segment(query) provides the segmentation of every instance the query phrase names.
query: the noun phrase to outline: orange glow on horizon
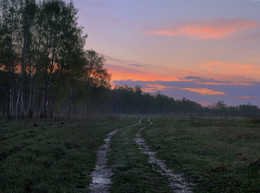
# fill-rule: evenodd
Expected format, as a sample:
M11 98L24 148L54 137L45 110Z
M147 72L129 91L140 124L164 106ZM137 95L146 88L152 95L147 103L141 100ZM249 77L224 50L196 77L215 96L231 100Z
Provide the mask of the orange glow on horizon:
M209 78L213 78L215 80L211 81L203 81L191 79L182 78L191 75L186 73L187 74L179 73L183 76L181 77L177 77L173 75L172 76L168 75L168 76L158 74L151 72L145 72L119 67L108 68L108 73L112 74L111 79L111 81L121 81L125 80L140 81L179 81L192 82L198 85L213 85L211 86L219 85L223 85L230 86L234 85L245 86L250 86L255 85L255 83L250 81L244 81L241 79L239 79L239 75L243 75L242 73L247 71L245 70L248 69L257 76L260 72L260 71L253 69L253 67L249 67L247 66L244 68L240 68L238 64L234 65L228 65L223 63L218 67L210 67L204 64L200 66L202 67L209 72L216 72L214 73L208 73L201 77ZM223 80L223 78L228 82L218 82L218 80ZM234 71L232 71L233 67L239 68ZM221 66L223 66L224 67L222 70ZM236 74L230 74L234 72ZM215 73L218 72L219 70L219 73ZM217 69L214 68L219 68Z
M231 62L209 61L197 64L196 68L177 68L174 64L170 65L165 65L157 66L153 64L146 64L133 61L118 59L106 56L106 61L105 68L107 68L110 74L112 74L111 81L121 80L144 81L181 81L192 82L198 85L225 85L229 86L236 85L244 86L255 85L254 82L259 81L260 67L258 64L254 64L250 65ZM185 77L200 77L197 79L187 78Z
M130 79L134 81L155 81L159 80L164 81L179 81L180 79L176 77L172 76L163 76L154 74L150 72L146 72L146 73L139 71L133 71L125 69L121 69L118 67L119 68L107 69L110 71L108 72L112 74L111 80L130 80Z

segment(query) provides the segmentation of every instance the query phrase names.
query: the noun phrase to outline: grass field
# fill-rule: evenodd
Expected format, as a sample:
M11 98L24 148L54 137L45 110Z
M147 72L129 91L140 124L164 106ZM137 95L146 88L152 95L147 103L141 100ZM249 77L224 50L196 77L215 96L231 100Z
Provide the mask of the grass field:
M107 134L113 130L118 129L137 122L140 117L107 116L85 120L47 121L12 121L0 120L0 193L47 192L64 192L68 193L79 192L88 192L88 186L91 182L90 175L94 168L97 157L97 150L103 144ZM245 118L205 117L187 117L159 116L150 118L154 123L142 131L142 135L153 151L158 151L157 156L161 159L166 161L166 165L178 173L183 173L186 180L194 183L194 192L201 193L207 192L212 193L260 193L260 123L259 119ZM114 174L110 191L117 193L138 192L142 193L147 192L170 192L169 183L166 176L161 176L147 161L148 156L141 152L134 140L137 131L142 127L148 124L147 119L143 119L142 124L119 131L112 139L110 145L111 149L108 159L108 165L113 168Z
M243 118L206 117L152 117L154 124L147 129L143 131L143 135L149 145L158 152L158 157L166 161L167 166L178 172L184 173L186 177L196 184L194 191L200 193L204 192L217 193L223 192L246 193L255 193L260 192L260 123L259 119Z
M115 129L121 128L131 123L136 121L135 118L119 117L110 116L101 118L93 118L89 120L65 121L0 121L0 192L3 193L43 192L66 192L70 193L77 192L87 192L87 186L91 183L90 173L93 169L95 165L97 148L102 144L106 134Z

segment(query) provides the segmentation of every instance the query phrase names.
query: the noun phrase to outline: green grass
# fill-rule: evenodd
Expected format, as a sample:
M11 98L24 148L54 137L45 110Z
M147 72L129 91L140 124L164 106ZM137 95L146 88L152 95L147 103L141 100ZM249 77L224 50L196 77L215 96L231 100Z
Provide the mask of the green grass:
M87 192L87 188L91 181L90 173L94 169L96 160L96 152L99 146L104 143L103 141L107 133L115 129L121 128L137 121L134 117L130 118L124 117L111 117L93 118L89 120L65 121L10 121L0 120L0 193L43 192Z
M147 124L146 119L143 124L130 128L125 129L116 135L111 142L111 153L109 157L109 163L111 166L115 166L115 174L112 180L112 185L110 189L112 193L132 193L136 192L145 193L165 193L170 191L168 180L165 176L161 176L159 172L157 172L152 169L152 165L147 162L148 156L143 154L139 149L134 139L138 129Z
M177 171L185 174L186 178L196 183L195 192L201 193L203 192L218 193L222 192L247 193L255 193L260 192L260 123L257 119L243 118L207 117L152 117L154 124L142 132L149 146L158 152L158 157L165 160L168 167L175 169Z
M46 121L12 121L0 120L0 193L46 192L55 193L64 192L68 193L79 192L88 192L88 186L91 182L90 175L95 166L97 149L102 145L107 134L113 130L134 124L138 121L139 117L121 117L110 116L106 117L93 118L86 120ZM260 192L260 123L259 119L241 118L209 117L175 117L157 116L150 119L155 123L144 130L142 134L149 146L154 150L158 152L157 156L166 161L167 167L184 174L187 180L195 183L194 192L201 193L255 193ZM143 192L155 193L164 192L170 192L169 184L166 177L153 170L151 165L147 161L147 155L142 154L134 140L135 134L141 126L131 127L118 132L111 140L111 151L109 155L109 165L113 166L115 172L110 189L113 193ZM142 126L147 124L147 120L143 120Z

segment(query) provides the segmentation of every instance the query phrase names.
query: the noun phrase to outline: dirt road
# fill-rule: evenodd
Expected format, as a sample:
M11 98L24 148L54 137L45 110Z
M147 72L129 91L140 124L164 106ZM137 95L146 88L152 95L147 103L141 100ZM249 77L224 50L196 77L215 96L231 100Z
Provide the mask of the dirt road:
M120 131L124 132L128 129L135 127L135 129L132 137L130 137L137 145L135 149L139 148L139 154L144 154L148 156L148 160L143 160L143 162L147 162L147 165L150 165L151 170L154 170L159 175L166 176L168 180L171 192L180 193L192 193L191 186L192 188L193 184L189 183L184 179L183 175L175 173L174 170L170 169L166 166L165 161L158 158L156 151L152 151L150 147L146 143L142 136L141 132L148 127L153 124L149 117L147 126L141 126L142 122L141 118L138 123L135 124L122 129L118 129L113 131L108 134L105 140L104 139L105 144L100 147L97 156L97 160L95 168L91 175L92 179L92 182L89 187L90 192L95 193L109 193L109 188L112 183L112 176L117 174L112 172L117 170L112 170L112 166L108 166L107 161L108 163L108 158L109 153L113 153L113 151L111 152L110 144L112 137L116 135ZM140 129L136 128L139 124ZM129 148L127 151L131 151Z
M89 188L91 193L105 193L109 192L108 190L109 186L111 183L111 178L113 174L112 169L113 168L108 167L107 162L107 156L110 151L110 142L112 137L118 132L124 129L128 129L127 128L136 126L142 123L142 119L140 119L139 122L133 125L125 127L125 128L115 130L109 133L104 141L106 143L100 147L98 152L97 155L97 160L95 168L91 175L92 179L92 183L91 183Z

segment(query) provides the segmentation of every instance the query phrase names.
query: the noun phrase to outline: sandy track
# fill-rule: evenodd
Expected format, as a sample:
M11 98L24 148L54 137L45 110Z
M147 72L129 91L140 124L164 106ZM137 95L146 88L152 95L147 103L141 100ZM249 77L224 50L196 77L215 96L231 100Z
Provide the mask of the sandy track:
M125 127L125 128L115 130L109 133L104 141L106 143L100 147L98 152L97 155L97 160L95 168L91 175L92 179L92 183L90 184L89 189L91 193L105 193L109 192L108 190L109 186L111 183L111 178L113 174L112 169L113 168L108 167L107 164L107 156L110 151L110 142L112 137L118 132L122 130L127 128L136 126L142 123L142 119L140 119L139 122L133 125Z
M144 139L143 139L141 135L141 131L145 129L147 126L146 127L142 127L137 133L135 139L134 139L138 145L140 150L145 154L149 156L148 161L149 163L153 165L153 169L157 171L162 175L163 175L167 176L170 183L170 186L173 192L178 193L192 193L190 186L194 185L193 184L186 182L182 175L180 174L176 174L172 169L168 169L164 161L157 158L156 153L158 152L153 151L152 152L150 148L146 143ZM149 118L148 120L149 124L148 126L153 124Z

